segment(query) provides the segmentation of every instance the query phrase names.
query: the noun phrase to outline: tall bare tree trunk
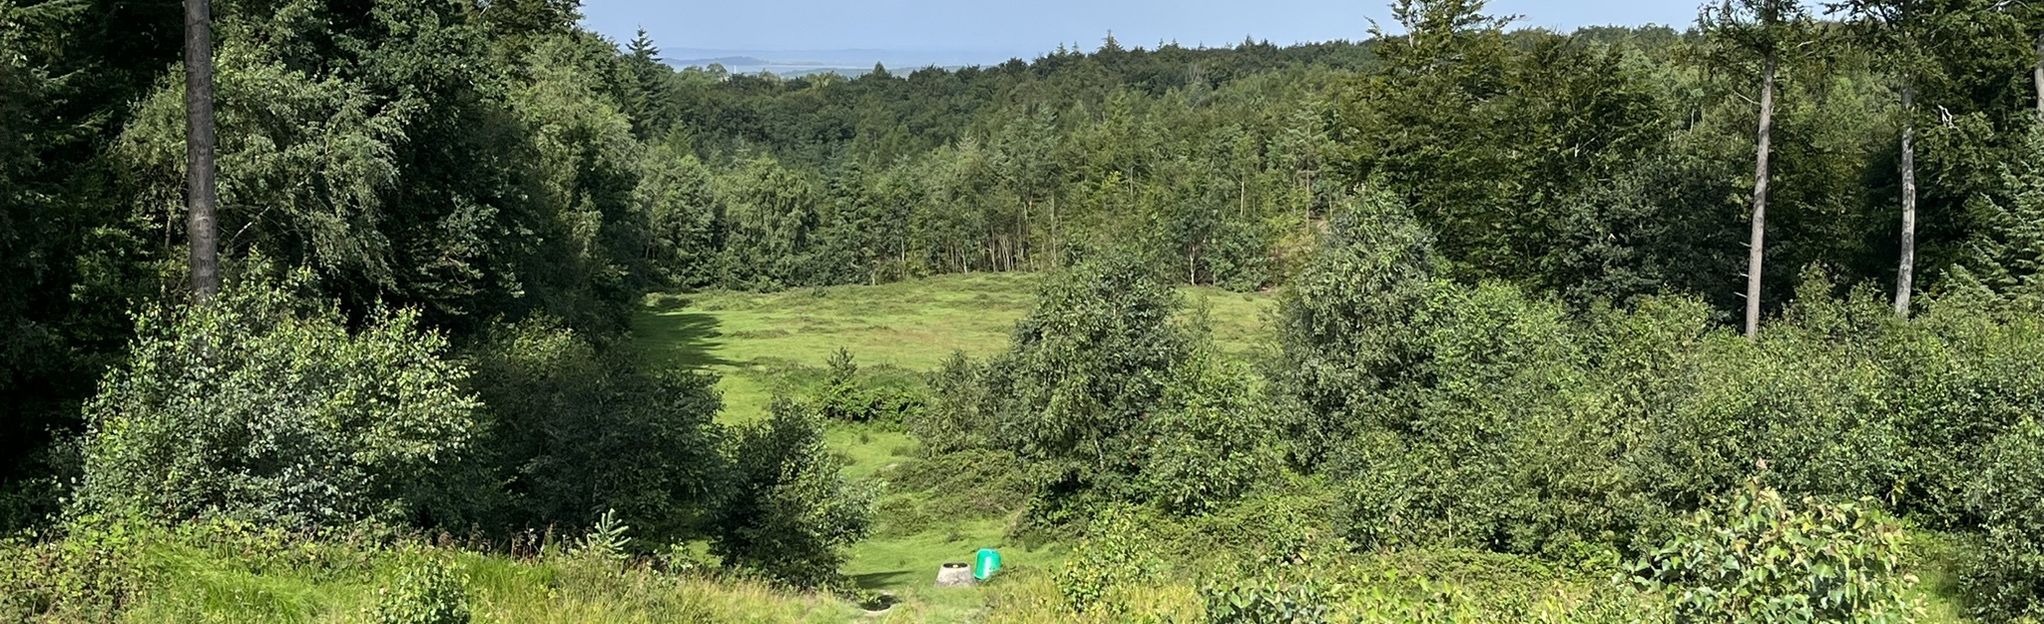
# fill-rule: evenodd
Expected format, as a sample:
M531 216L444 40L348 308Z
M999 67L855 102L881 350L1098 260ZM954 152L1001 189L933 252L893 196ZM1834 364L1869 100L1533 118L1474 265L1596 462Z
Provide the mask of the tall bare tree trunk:
M199 302L210 300L220 290L220 274L218 254L217 194L215 160L215 127L213 109L213 66L210 21L210 0L185 0L185 41L187 129L187 184L189 261L194 291Z
M1905 117L1901 145L1902 219L1900 243L1900 256L1894 304L1896 315L1905 318L1909 316L1913 279L1917 193L1914 165L1914 93L1913 84L1904 86L1902 97L1903 113Z
M1030 221L1029 214L1033 204L1033 198L1026 200L1022 210L1022 216L1017 228L1017 235L1018 239L1017 252L1021 265L1025 267L1029 266L1029 240Z
M1057 200L1057 195L1054 190L1048 201L1050 214L1049 245L1051 256L1051 268L1056 269L1061 267L1063 256L1059 235L1061 224L1058 217Z
M1757 341L1759 329L1765 236L1765 214L1769 184L1769 169L1774 91L1778 60L1770 53L1764 61L1758 128L1756 163L1756 177L1753 198L1746 305L1745 332L1749 341Z

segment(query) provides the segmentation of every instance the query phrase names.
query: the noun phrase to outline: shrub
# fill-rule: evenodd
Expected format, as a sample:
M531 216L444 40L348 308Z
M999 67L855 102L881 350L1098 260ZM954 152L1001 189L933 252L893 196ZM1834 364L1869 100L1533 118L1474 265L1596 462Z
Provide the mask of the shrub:
M103 522L95 516L71 523L64 537L37 542L32 534L0 540L0 622L88 622L116 620L124 606L135 599L144 587L160 578L156 571L136 563L148 536L132 530L131 525Z
M713 517L711 550L729 565L753 569L798 585L815 586L835 580L846 546L864 537L869 529L872 494L842 477L843 461L825 449L820 421L803 406L784 399L774 402L769 419L741 428L727 454L732 469L723 486L724 495Z
M1979 557L1964 580L1976 614L1989 621L2044 619L2044 423L2032 418L1995 440L1982 457L1986 470L1977 477L1970 495L1986 526L1986 538Z
M469 372L443 356L446 339L421 328L411 311L377 314L362 331L351 334L333 305L304 297L312 278L302 270L272 281L257 264L209 303L180 308L154 308L140 314L128 361L110 371L85 409L90 426L85 449L85 477L77 499L87 509L135 513L158 520L182 520L213 512L297 526L328 524L375 517L407 519L456 513L440 505L447 493L489 486L449 478L469 451L477 431L476 399L460 388Z
M1633 576L1621 576L1620 582L1670 595L1679 620L1707 622L1907 622L1919 615L1922 607L1910 597L1916 578L1898 569L1908 536L1870 500L1832 504L1806 499L1797 507L1755 479L1716 511L1700 511L1683 521L1669 543L1632 566Z
M1490 284L1471 289L1445 288L1412 320L1413 344L1424 352L1376 390L1383 404L1402 406L1353 423L1350 442L1338 450L1326 470L1344 485L1348 537L1369 547L1458 546L1518 553L1577 556L1581 543L1605 541L1629 528L1630 519L1618 516L1610 499L1631 489L1613 460L1621 446L1609 429L1618 422L1588 371L1578 332L1555 301L1531 298L1508 286Z
M1093 519L1085 537L1073 550L1055 574L1055 582L1071 610L1082 613L1098 608L1112 609L1122 603L1111 599L1114 594L1153 580L1162 572L1163 562L1153 550L1153 545L1142 530L1143 519L1129 509L1110 508Z
M1972 527L1984 521L1977 506L1968 502L1969 492L1978 477L1994 467L1993 455L1985 449L2007 430L2044 411L2044 315L2020 306L2006 307L1965 295L1942 296L1903 331L1889 331L1873 355L1888 372L1889 405L1894 412L1896 433L1907 445L1897 459L1904 481L1897 495L1899 507L1941 527Z
M461 579L451 571L445 562L419 554L404 563L386 586L380 589L373 619L380 624L467 624L472 618Z
M1149 458L1142 462L1140 484L1144 497L1173 512L1183 514L1207 513L1238 499L1258 483L1270 478L1283 468L1278 429L1270 411L1257 404L1248 370L1204 349L1178 368L1166 388L1159 413L1147 423L1143 437Z
M712 420L721 405L712 377L690 373L654 373L641 370L630 352L605 352L580 334L543 321L529 321L499 328L474 351L477 369L474 382L492 424L487 445L508 498L503 524L532 527L562 524L578 529L591 527L605 510L613 510L651 543L663 543L693 533L713 499L720 473L721 430Z
M1190 336L1172 321L1181 304L1173 290L1144 266L1130 258L1113 256L1085 262L1045 283L1036 309L1016 324L1010 349L991 360L981 374L993 432L989 437L995 447L1013 451L1034 464L1046 491L1082 491L1098 485L1119 489L1136 470L1144 444L1137 437L1162 400L1171 371L1189 356Z
M1207 621L1216 624L1316 624L1329 621L1331 610L1324 582L1311 578L1300 580L1288 579L1276 573L1267 571L1261 574L1246 575L1228 585L1210 587L1202 592L1206 607Z
M1436 278L1441 262L1433 250L1432 237L1392 194L1376 193L1360 198L1349 210L1343 211L1309 260L1280 293L1275 321L1278 350L1265 371L1278 398L1287 403L1289 437L1297 441L1295 451L1300 464L1315 467L1354 434L1356 425L1399 410L1382 392L1422 356L1414 334L1421 311L1442 285Z
M814 403L825 418L836 421L858 423L881 421L899 422L909 415L921 410L925 401L916 390L896 380L884 379L867 372L862 372L847 349L839 348L828 360L825 378L814 399Z
M865 390L860 384L858 366L849 351L841 347L827 360L827 374L823 385L816 400L816 404L825 418L848 422L864 422L873 418L872 407Z
M954 352L930 378L932 400L927 409L910 414L906 421L907 428L921 441L924 449L933 455L985 447L991 443L993 408L984 382L985 367L972 361L961 352Z

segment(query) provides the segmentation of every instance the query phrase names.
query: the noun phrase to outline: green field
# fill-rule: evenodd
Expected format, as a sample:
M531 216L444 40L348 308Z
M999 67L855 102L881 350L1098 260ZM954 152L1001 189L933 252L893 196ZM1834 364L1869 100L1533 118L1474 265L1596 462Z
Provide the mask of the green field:
M718 373L726 406L725 419L743 421L764 413L777 383L785 382L791 370L821 366L839 347L848 350L862 366L890 366L913 371L933 370L955 351L982 358L1005 348L1013 324L1032 308L1037 274L981 273L872 286L845 286L764 293L721 292L649 296L645 311L636 318L633 329L640 348L655 363ZM1216 343L1224 350L1244 354L1256 348L1267 333L1264 318L1274 299L1266 294L1245 294L1193 286L1180 290L1189 310L1206 307Z
M841 347L863 366L922 373L936 368L955 351L980 359L1005 349L1013 324L1033 307L1039 275L1007 273L951 276L875 286L841 286L765 294L732 292L651 296L633 328L641 350L649 360L661 365L716 373L726 406L722 416L729 423L761 418L777 391L793 392ZM1062 551L1056 547L1033 550L1009 542L1007 519L977 518L954 525L906 534L877 535L856 545L844 572L863 588L901 593L935 619L953 620L980 604L977 592L927 588L943 562L967 560L979 547L1000 548L1008 565L1041 566L1054 562ZM877 523L886 524L888 510L921 509L921 496L886 490L890 470L915 454L915 439L891 426L835 424L827 437L831 446L848 460L850 476L879 484L884 494ZM1251 353L1261 342L1272 296L1194 287L1181 289L1190 319L1204 309L1217 347L1232 353Z

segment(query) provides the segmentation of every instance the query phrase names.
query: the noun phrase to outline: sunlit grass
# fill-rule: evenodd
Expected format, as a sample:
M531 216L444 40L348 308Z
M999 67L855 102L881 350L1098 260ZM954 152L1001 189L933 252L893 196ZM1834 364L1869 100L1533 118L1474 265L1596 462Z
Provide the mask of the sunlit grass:
M934 371L955 351L982 358L1006 348L1013 325L1033 307L1039 274L997 273L947 276L881 285L799 289L774 293L720 292L652 295L634 322L635 343L652 363L720 374L726 421L743 422L763 416L777 388L787 387L789 370L820 367L841 347L849 351L862 366L890 366L911 371ZM1234 293L1212 288L1181 288L1188 310L1206 308L1216 343L1227 352L1247 354L1266 341L1264 315L1273 298L1265 293Z

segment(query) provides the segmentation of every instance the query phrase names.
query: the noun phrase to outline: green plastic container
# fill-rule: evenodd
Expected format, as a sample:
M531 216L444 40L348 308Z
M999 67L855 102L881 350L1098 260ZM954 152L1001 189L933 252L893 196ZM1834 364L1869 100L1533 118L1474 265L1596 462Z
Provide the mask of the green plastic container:
M983 548L978 551L976 557L976 564L974 574L975 578L981 581L985 581L1001 568L1001 557L997 550Z

